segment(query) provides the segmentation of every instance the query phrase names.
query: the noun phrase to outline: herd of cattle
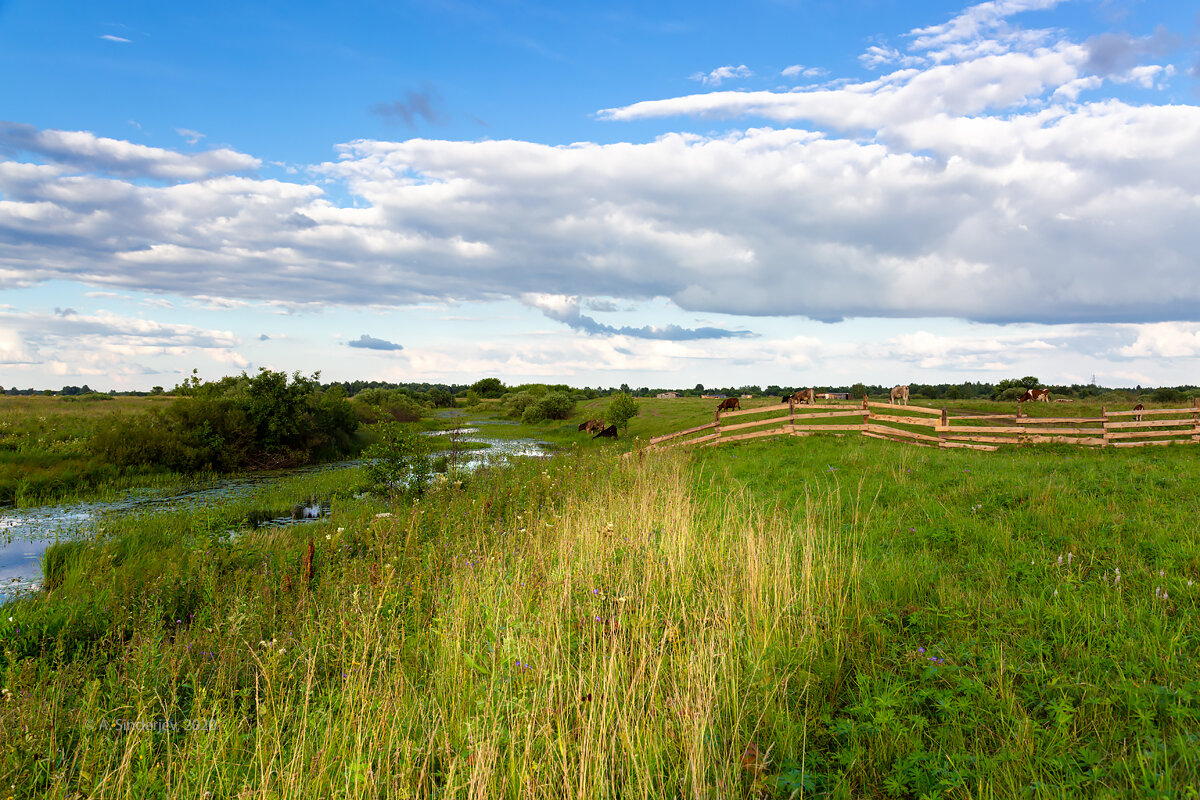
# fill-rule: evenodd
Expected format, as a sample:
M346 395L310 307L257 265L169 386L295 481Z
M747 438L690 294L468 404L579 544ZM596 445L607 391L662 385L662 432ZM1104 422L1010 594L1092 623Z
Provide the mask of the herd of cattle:
M605 421L600 419L592 419L579 424L578 431L583 432L594 433L593 439L605 437L614 439L618 438L616 424L605 426Z

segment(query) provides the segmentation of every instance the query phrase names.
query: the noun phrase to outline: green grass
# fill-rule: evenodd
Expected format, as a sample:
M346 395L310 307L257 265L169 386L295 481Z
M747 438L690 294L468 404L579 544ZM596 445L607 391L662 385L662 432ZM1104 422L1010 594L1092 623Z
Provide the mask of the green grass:
M53 553L54 592L6 606L0 622L0 784L18 796L489 797L1190 797L1200 790L1199 545L1193 448L1122 451L1040 447L1001 453L943 452L848 436L761 440L698 451L622 457L611 447L442 482L417 504L360 496L352 472L300 478L204 516L160 515L114 524L99 541ZM323 523L225 535L243 511L316 494L333 498L333 516ZM704 409L671 406L642 420L648 431Z
M96 458L88 451L87 442L103 419L113 414L138 413L168 402L170 398L88 396L83 398L71 397L0 396L0 505L14 504L23 506L122 489L162 480L165 476L164 471L119 469Z

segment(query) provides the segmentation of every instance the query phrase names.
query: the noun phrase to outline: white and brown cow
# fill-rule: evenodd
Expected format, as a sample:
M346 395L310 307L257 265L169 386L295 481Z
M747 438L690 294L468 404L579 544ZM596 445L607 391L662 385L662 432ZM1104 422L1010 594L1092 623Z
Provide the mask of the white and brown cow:
M1133 410L1136 412L1141 412L1144 411L1144 405L1140 402L1135 405ZM1135 421L1142 421L1142 413L1135 413L1134 416Z
M895 405L898 401L902 401L903 405L907 405L909 398L909 385L899 385L892 388L890 394L890 403Z
M1028 389L1017 402L1022 403L1032 401L1051 402L1050 393L1048 389Z

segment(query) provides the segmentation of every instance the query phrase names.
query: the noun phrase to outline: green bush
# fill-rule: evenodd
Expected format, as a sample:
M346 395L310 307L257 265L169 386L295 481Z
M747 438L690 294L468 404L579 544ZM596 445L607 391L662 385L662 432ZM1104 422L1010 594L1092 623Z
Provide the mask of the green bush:
M615 425L619 428L623 427L627 433L629 420L638 415L639 411L638 404L629 393L623 392L614 396L605 413L605 419L611 424Z
M428 486L434 471L428 441L418 434L404 430L401 426L393 424L381 427L378 440L364 451L364 457L367 461L366 477L374 490L391 494L406 493L420 496Z
M285 466L310 461L313 457L342 455L352 452L359 419L340 386L323 391L315 377L291 376L263 369L256 376L227 377L215 382L200 382L196 377L176 389L183 395L164 408L134 417L112 417L100 424L90 443L93 452L115 465L160 465L179 472L222 471L265 466Z
M1152 393L1151 398L1154 402L1165 403L1179 403L1186 399L1183 393L1177 389L1168 387L1160 387Z

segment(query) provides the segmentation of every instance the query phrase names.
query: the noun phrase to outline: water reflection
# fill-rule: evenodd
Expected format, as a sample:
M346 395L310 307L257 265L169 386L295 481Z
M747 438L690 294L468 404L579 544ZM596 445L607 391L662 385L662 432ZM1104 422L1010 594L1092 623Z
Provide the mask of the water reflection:
M196 511L230 501L248 498L268 483L300 475L359 466L363 461L344 461L289 470L256 473L218 480L181 491L135 490L118 499L104 502L85 502L21 509L0 509L0 604L19 593L35 590L40 580L42 554L57 540L90 538L102 530L106 518L171 511ZM496 439L481 434L479 426L432 432L427 435L456 437L463 443L484 444L485 448L443 453L452 467L472 471L481 467L502 465L512 458L544 457L549 455L546 443L528 439ZM275 527L321 520L331 512L328 499L308 498L289 508L256 510L247 515L246 525L250 527Z

